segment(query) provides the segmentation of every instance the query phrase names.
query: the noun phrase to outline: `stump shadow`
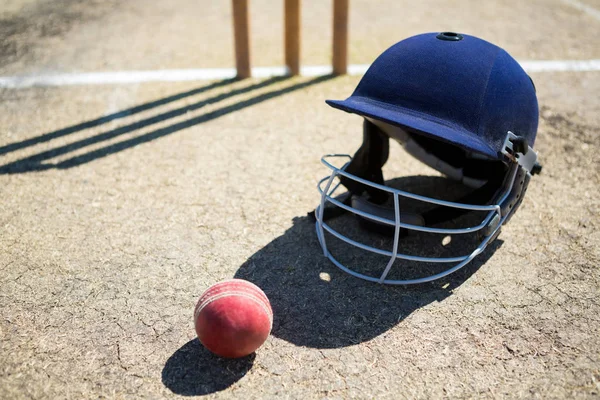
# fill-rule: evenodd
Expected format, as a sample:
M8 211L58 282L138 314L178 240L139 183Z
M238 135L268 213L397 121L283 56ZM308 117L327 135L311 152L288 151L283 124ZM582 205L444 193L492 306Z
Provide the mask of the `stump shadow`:
M248 84L242 87L233 87L234 80L230 79L217 82L133 107L23 140L0 146L0 157L6 154L22 151L30 147L49 142L94 128L169 104L217 88L230 88L226 92L217 94L190 104L175 106L166 111L159 109L144 118L112 128L30 155L0 165L0 174L16 174L57 169L70 169L146 143L152 142L194 126L199 125L272 99L334 79L335 75L326 75L299 82L289 77L275 77ZM253 94L250 98L242 99L229 105L224 101L243 94ZM176 119L200 111L213 105L210 111L180 121ZM144 130L166 121L174 121L170 125L158 127L147 132ZM219 107L214 108L215 104L225 103ZM54 161L58 156L60 161ZM282 83L288 86L281 87Z

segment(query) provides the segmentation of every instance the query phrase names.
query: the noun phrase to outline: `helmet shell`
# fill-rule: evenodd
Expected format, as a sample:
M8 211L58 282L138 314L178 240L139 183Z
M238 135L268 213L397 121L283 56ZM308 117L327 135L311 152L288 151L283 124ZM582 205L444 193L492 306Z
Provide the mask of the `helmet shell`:
M345 100L327 100L332 107L417 131L425 135L500 160L504 159L501 152L508 130L526 140L529 146L533 147L537 130L539 114L535 88L530 78L515 59L498 46L473 36L448 33L425 33L401 41L389 48L374 61L350 97Z

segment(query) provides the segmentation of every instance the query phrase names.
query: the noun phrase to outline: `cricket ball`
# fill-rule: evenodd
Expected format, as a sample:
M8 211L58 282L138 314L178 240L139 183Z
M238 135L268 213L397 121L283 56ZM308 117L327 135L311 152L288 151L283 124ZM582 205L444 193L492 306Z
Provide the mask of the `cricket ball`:
M268 298L259 287L248 281L240 279L231 279L214 284L203 293L197 303L194 313L195 330L200 341L207 349L219 356L229 358L237 358L246 356L252 353L262 345L269 335L272 327L273 313Z

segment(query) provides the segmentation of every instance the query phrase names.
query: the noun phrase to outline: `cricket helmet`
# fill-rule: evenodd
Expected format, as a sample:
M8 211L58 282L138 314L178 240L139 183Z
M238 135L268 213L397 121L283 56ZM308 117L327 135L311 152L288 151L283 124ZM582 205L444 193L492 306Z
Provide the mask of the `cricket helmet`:
M317 235L325 256L346 272L369 281L392 284L407 284L427 282L443 277L461 268L482 252L499 235L501 226L509 221L521 203L532 175L541 172L534 146L538 124L538 106L534 83L516 60L500 47L470 35L447 32L416 35L395 44L378 57L369 68L350 97L344 100L327 100L330 106L363 117L363 143L353 156L333 154L323 156L322 161L332 172L318 183L321 201L315 212ZM414 193L385 185L382 168L388 159L390 137L400 143L407 153L451 179L459 182L471 190L457 199L443 199ZM466 254L449 257L435 257L402 253L399 248L404 236L419 232L449 236L472 234L478 237L476 246ZM338 260L328 248L328 237L340 240L347 244L388 258L375 273L364 273ZM357 215L362 226L378 233L389 233L393 239L392 249L385 249L359 242L343 234L344 224L334 227L327 222L347 212ZM402 268L402 262L425 263L446 266L432 274L424 274L398 279L391 277L393 269ZM478 213L482 218L472 226L452 227L452 222L469 213ZM412 201L427 204L428 209L416 211L408 206ZM348 191L339 195L335 192L341 187Z

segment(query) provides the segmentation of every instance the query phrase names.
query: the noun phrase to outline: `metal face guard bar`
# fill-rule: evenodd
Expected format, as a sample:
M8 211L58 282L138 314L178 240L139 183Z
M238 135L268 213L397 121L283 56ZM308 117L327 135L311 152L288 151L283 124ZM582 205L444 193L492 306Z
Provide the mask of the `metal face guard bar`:
M463 267L484 250L489 243L499 234L500 228L510 214L503 215L501 207L511 192L519 169L517 165L510 169L510 177L492 205L473 205L440 200L395 189L365 180L344 171L346 164L341 168L336 167L327 160L334 158L343 158L352 159L349 155L337 154L330 154L321 158L322 163L332 170L331 175L322 179L317 186L321 196L321 201L315 213L317 235L325 256L342 270L356 277L377 283L397 285L417 284L432 281L448 275ZM400 228L418 231L442 234L462 234L480 231L484 234L482 241L469 255L445 258L439 257L424 257L398 253ZM408 198L442 206L477 211L489 211L480 224L472 227L452 229L434 228L403 223L400 219L400 197ZM324 222L323 217L324 209L327 201L357 215L385 224L394 226L394 242L392 251L387 251L363 244L349 238L336 231ZM389 219L366 213L336 200L333 195L339 186L339 183L332 188L333 180L340 175L361 183L389 193L393 196L394 204L394 221ZM356 272L340 263L328 250L325 237L324 231L349 244L370 252L391 257L379 277L370 276ZM419 262L452 263L457 262L454 266L440 273L417 279L397 280L386 279L396 259L400 259Z

